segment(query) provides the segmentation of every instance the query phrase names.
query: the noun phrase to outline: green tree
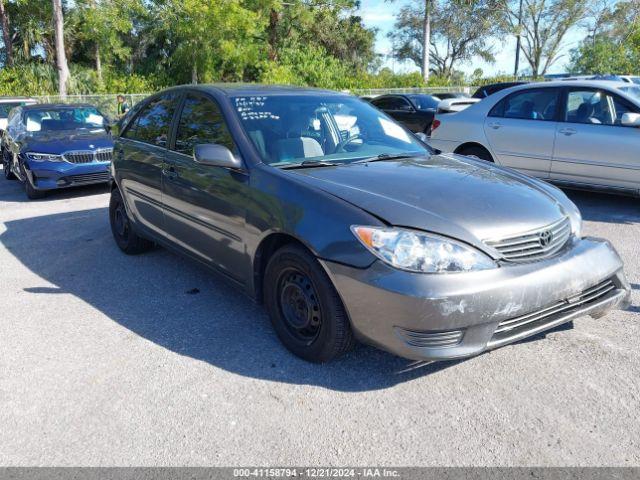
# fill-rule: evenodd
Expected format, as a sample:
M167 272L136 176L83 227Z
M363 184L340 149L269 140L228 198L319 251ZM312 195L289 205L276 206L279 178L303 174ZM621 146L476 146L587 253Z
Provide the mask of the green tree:
M375 30L365 28L360 17L351 13L357 5L354 0L339 0L323 3L305 0L249 0L245 5L264 20L265 28L259 35L259 39L267 45L267 61L279 62L283 51L293 48L319 47L328 55L348 63L355 68L366 68L376 61L374 50Z
M7 10L11 19L12 40L14 47L14 63L28 63L34 61L44 61L55 66L54 30L53 25L53 6L52 2L40 0L16 0L12 2L7 2Z
M518 26L519 8L519 0L505 0L504 6L505 18L514 33L520 33L522 41L521 50L530 66L532 75L536 77L545 75L550 67L558 60L563 42L568 32L585 19L593 4L593 0L522 0L523 4L521 28Z
M491 42L505 27L499 7L501 3L497 0L442 0L433 2L431 16L430 62L432 73L449 78L453 73L456 66L478 56L489 62L494 60ZM401 8L395 23L395 29L389 35L395 46L394 56L400 60L410 60L419 66L423 65L425 7L408 4Z
M241 0L165 0L154 3L154 20L157 26L152 32L163 39L166 49L163 53L164 66L168 68L174 79L186 82L185 73L189 72L191 81L195 83L203 81L224 80L241 80L245 78L245 72L259 61L261 45L256 42L256 37L264 27L264 22L256 13L246 8Z
M5 51L5 63L10 66L13 64L13 43L8 14L6 10L4 0L0 0L0 26L2 30L2 37L4 45Z
M76 0L74 9L70 12L67 32L73 32L72 49L72 60L82 62L89 57L95 68L99 81L103 81L103 66L110 67L114 61L126 61L131 53L129 46L125 44L125 35L133 30L132 11L141 7L140 0Z
M607 73L616 74L636 74L640 72L640 3L632 0L617 3L613 6L607 5L597 16L591 34L581 42L579 46L572 51L569 68L571 72L578 74L603 74Z

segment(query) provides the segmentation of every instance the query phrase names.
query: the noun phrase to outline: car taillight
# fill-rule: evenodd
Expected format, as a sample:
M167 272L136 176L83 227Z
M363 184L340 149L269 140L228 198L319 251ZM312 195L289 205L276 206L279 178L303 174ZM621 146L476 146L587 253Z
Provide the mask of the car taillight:
M435 131L441 124L441 121L437 119L434 119L432 123L431 130L431 132Z

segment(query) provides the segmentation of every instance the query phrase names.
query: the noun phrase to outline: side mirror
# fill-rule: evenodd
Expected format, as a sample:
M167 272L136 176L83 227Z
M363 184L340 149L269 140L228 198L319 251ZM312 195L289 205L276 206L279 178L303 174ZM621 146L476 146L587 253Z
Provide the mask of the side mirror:
M111 119L107 117L103 117L103 126L107 132L107 133L111 133L113 128L116 124L118 122L116 122Z
M237 158L233 154L227 147L217 144L199 144L194 146L194 157L195 161L203 165L212 166L237 170L242 169L242 162Z
M415 135L418 139L424 143L427 143L429 138L426 134L422 132L417 132L419 133L415 133Z
M640 127L640 114L636 113L624 113L621 119L621 123L623 126L634 127Z

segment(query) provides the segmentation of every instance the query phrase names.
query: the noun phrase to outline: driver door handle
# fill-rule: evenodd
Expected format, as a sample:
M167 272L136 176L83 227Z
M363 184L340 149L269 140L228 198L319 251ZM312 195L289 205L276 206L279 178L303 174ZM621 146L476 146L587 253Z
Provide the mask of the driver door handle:
M577 130L576 130L572 128L563 128L558 131L566 136L570 136L578 133Z
M498 129L502 127L502 124L498 122L491 122L488 124L490 128L494 129Z

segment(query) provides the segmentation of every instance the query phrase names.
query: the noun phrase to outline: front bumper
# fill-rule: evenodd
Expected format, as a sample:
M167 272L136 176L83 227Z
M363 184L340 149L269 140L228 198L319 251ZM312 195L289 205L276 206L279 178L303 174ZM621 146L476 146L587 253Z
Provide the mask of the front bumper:
M96 162L81 164L75 164L67 162L36 162L28 161L24 163L25 167L25 172L34 189L39 190L48 190L100 183L108 182L110 177L109 170L110 162Z
M326 261L322 262L333 281L349 314L354 332L359 339L406 358L421 360L438 360L466 357L525 338L587 314L597 317L614 308L625 308L629 305L630 287L624 275L622 261L608 241L587 237L573 243L560 254L546 260L524 264L504 264L499 268L477 272L446 274L419 274L400 271L378 261L365 270Z

